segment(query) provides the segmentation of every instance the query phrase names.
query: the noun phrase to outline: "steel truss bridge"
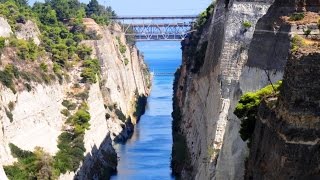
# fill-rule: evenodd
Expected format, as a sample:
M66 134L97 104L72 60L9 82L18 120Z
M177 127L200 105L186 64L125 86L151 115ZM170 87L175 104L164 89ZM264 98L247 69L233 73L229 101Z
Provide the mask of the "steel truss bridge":
M123 31L125 32L126 36L131 36L135 37L136 41L167 41L165 40L175 41L173 40L179 41L183 40L190 33L195 30L195 26L196 20L199 16L140 16L129 16L125 17L114 17L110 19L115 22L119 23L121 26Z

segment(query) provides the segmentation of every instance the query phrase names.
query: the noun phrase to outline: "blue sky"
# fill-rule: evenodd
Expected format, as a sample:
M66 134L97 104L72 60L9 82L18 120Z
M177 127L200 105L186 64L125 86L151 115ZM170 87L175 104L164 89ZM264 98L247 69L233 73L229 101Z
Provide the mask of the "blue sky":
M116 12L119 16L128 15L196 15L205 10L208 5L213 1L211 0L159 0L155 1L151 0L97 0L102 4L107 6L111 6ZM29 3L32 4L36 1L44 2L44 0L29 0ZM80 0L80 1L88 4L89 0Z
M107 1L100 1L101 3L105 3L110 6L115 10L118 15L194 15L198 14L204 10L213 0L156 0L158 1L150 0L109 0Z

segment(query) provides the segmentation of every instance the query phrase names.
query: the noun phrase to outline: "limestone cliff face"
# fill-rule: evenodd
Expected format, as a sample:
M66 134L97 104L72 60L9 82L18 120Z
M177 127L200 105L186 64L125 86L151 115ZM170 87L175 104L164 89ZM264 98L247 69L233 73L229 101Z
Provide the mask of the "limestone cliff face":
M114 26L106 28L107 27L94 26L90 20L86 20L86 23L90 24L90 28L95 30L102 35L102 39L95 41L87 41L85 43L93 48L93 56L97 57L99 58L102 70L102 82L101 87L106 101L112 102L117 104L118 108L122 110L127 115L132 115L132 99L136 91L139 94L147 94L149 86L149 76L145 64L143 64L143 60L136 47L125 46L125 52L120 53L119 49L126 41L124 34L121 32L121 28L116 23ZM135 123L136 119L132 119Z
M268 99L260 106L258 118L252 141L252 145L250 149L250 155L248 161L246 179L320 179L319 160L319 137L320 133L319 128L320 117L319 115L320 109L319 102L320 98L319 93L320 84L319 79L320 56L319 51L308 53L294 53L288 61L283 81L283 85L278 102L277 99Z
M135 122L133 114L135 110L135 102L138 95L142 95L147 96L150 89L148 71L138 51L135 47L130 48L126 43L124 35L119 28L117 33L113 35L112 27L100 27L94 21L87 19L91 24L96 28L100 28L98 33L103 37L100 40L84 41L84 43L92 47L93 51L92 57L99 59L101 67L101 76L98 82L89 86L81 84L80 67L73 67L68 73L70 78L61 84L56 82L46 85L35 83L30 83L31 88L29 91L18 88L16 94L1 84L0 92L0 124L1 128L0 139L0 179L6 179L2 166L12 164L16 159L12 157L8 144L12 143L22 149L26 150L33 151L35 147L41 147L47 152L53 155L58 151L57 144L57 139L61 132L69 128L65 123L66 117L60 113L64 108L62 104L63 100L69 100L78 104L82 102L76 96L76 94L82 92L83 88L87 90L87 103L89 107L90 119L90 129L85 131L84 140L84 145L86 149L85 159L82 163L77 172L70 172L59 177L64 180L76 178L79 179L87 179L98 178L103 175L107 177L108 169L114 170L117 164L116 153L112 146L115 140L123 140L129 137L132 132L132 127ZM27 21L16 34L17 38L24 39L33 39L37 45L40 32L34 23ZM5 19L0 18L0 36L7 37L12 32L8 24ZM1 56L1 62L9 63L13 53L5 50ZM129 120L121 120L115 112L115 108L120 109ZM127 48L125 54L121 54L119 50L120 43ZM51 59L47 59L49 65ZM124 62L126 58L129 62ZM117 37L121 38L118 42Z
M272 82L282 79L285 65L290 47L290 35L296 33L301 34L301 29L296 27L300 25L287 23L282 17L289 16L298 9L311 11L317 11L319 6L318 1L303 1L302 6L295 1L250 0L232 0L228 1L218 0L210 24L204 30L202 38L198 43L197 50L201 49L203 42L208 41L203 64L198 71L193 71L200 57L190 58L191 45L194 39L186 40L183 53L183 64L178 72L175 86L174 109L178 109L181 118L173 123L180 128L174 129L174 135L178 134L184 137L188 151L187 153L190 158L189 162L185 162L179 170L183 179L244 179L245 159L248 155L248 150L246 144L239 136L240 120L233 114L235 106L243 93L259 89Z
M1 26L0 32L0 36L3 37L9 37L12 32L11 28L6 19L2 17L0 17L0 28Z

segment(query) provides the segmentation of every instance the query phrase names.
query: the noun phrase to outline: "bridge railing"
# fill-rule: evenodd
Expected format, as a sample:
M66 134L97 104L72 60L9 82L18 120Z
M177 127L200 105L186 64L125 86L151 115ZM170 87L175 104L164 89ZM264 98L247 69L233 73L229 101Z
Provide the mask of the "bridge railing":
M117 22L122 25L122 29L127 36L135 36L136 41L155 40L183 40L190 32L194 31L196 19L199 17L195 16L147 16L149 17L143 16L122 16L118 17L114 17L110 19Z

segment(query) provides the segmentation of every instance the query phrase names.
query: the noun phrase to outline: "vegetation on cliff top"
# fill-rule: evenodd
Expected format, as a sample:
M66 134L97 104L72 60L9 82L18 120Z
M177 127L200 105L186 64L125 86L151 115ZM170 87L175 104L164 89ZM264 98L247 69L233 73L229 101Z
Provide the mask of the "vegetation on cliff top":
M18 60L26 60L31 67L41 63L42 59L46 59L48 55L53 62L53 66L47 67L47 71L37 72L44 69L35 68L30 73L36 74L40 73L46 83L53 80L51 73L52 71L58 78L61 84L63 80L63 77L68 78L68 70L80 60L86 61L91 54L92 49L84 45L80 45L81 41L87 39L97 38L96 32L87 31L81 19L87 17L95 19L97 23L104 24L108 24L110 17L116 15L110 7L105 7L99 4L97 0L92 0L87 4L81 3L77 0L49 0L44 3L36 2L31 8L25 0L0 0L0 16L4 16L8 21L13 31L20 31L23 24L30 20L37 23L41 33L41 42L38 47L32 40L19 40L13 35L9 38L0 37L0 54L7 48L15 48L17 53L17 59L13 59L13 64L18 64ZM91 82L95 82L92 71L88 72L89 68L85 68L83 73L86 79L88 74ZM8 84L3 84L12 89L15 85L13 77L12 82L9 87ZM9 44L4 42L9 39ZM23 69L23 65L19 68L17 69ZM100 73L97 70L94 74ZM29 78L33 80L36 78Z
M255 127L255 123L257 119L258 108L263 98L264 98L271 95L277 95L279 92L282 82L283 81L280 81L273 85L269 85L255 92L249 92L243 95L240 99L235 109L234 113L241 121L241 127L239 132L241 137L244 141L249 140L249 144Z

